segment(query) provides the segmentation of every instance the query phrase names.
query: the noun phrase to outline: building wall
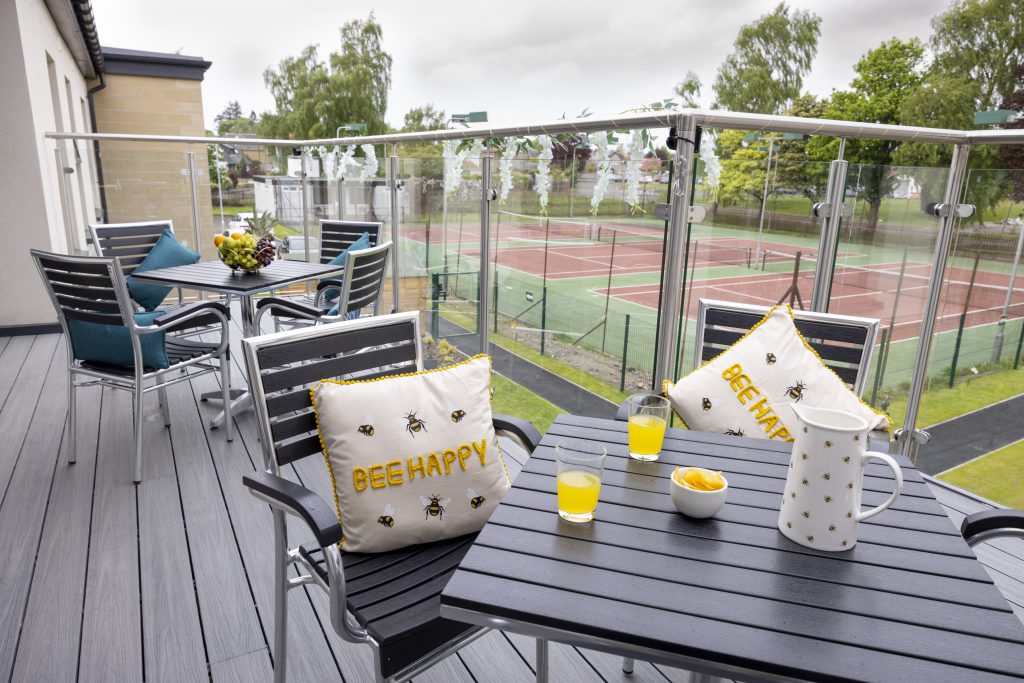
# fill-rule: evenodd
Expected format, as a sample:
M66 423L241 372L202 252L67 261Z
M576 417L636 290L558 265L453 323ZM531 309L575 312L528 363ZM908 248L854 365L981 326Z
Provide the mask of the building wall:
M111 223L165 219L171 219L180 240L195 248L196 232L193 215L188 152L193 152L197 178L200 242L203 258L216 258L212 243L214 229L206 145L105 141L100 144L108 219ZM185 136L204 136L201 81L169 78L107 74L107 87L94 96L97 132Z
M0 232L5 258L0 273L0 326L51 323L57 319L27 250L36 248L64 253L85 249L85 222L95 214L91 157L84 145L79 148L80 163L76 162L71 143L46 140L43 132L58 130L85 130L89 122L83 121L81 101L86 97L87 84L42 0L0 0L0 83L5 84L0 104L0 121L4 122L3 162L0 166ZM72 174L59 174L55 149L64 148ZM67 212L61 202L62 175L67 191ZM54 115L54 94L60 117ZM51 72L57 88L51 92Z

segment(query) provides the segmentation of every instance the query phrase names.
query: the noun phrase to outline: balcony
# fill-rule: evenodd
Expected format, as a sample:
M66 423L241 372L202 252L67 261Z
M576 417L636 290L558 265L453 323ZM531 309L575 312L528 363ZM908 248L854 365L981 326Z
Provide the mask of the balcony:
M967 171L964 134L817 122L712 112L698 115L702 126L904 139L919 135L961 148L949 169L881 168L842 163L796 168L769 156L760 162L722 158L723 174L756 174L761 191L727 195L690 149L644 171L645 183L615 182L607 164L569 160L553 166L546 203L537 192L537 159L460 158L454 166L437 159L381 158L381 174L361 179L365 166L345 176L252 179L252 195L208 192L210 177L195 171L206 141L52 134L58 156L73 137L124 163L98 186L111 222L173 217L178 237L213 259L212 240L234 214L274 210L278 237L302 237L296 259L315 249L319 219L382 220L396 244L395 269L384 298L391 308L419 311L436 358L485 350L494 356L496 407L531 418L543 432L558 412L610 418L621 398L692 370L697 302L702 298L809 308L824 301L829 312L878 318L882 323L863 397L905 430L892 448L914 459L954 526L971 512L998 507L999 476L1020 483L1021 342L1024 338L1024 277L1017 276L1020 201L1011 194L1023 171ZM145 419L145 481L132 485L132 406L126 393L92 388L79 391L78 434L67 433L66 350L62 334L0 338L0 419L7 448L0 451L0 547L6 548L0 670L15 680L269 680L273 668L271 516L239 483L263 462L252 412L235 415L238 438L229 444L207 425L217 409L200 396L219 387L213 374L168 388L172 426L165 428L154 400ZM306 586L291 593L290 680L372 680L373 659L367 649L334 636L326 596ZM532 639L495 630L415 679L529 681L535 673ZM1018 617L1024 621L1024 540L1002 541L975 551ZM626 680L618 656L553 643L552 680ZM319 144L399 144L411 137L472 138L473 131L299 143L305 157L325 158ZM331 487L321 463L299 462L282 472L323 495ZM284 167L294 141L258 141L250 153L265 168ZM684 671L638 661L634 681L687 680ZM643 114L615 127L667 128L668 119ZM237 384L246 378L235 315L232 356ZM78 463L69 467L64 455L71 437L78 443ZM599 132L611 124L587 119L572 125ZM512 180L504 199L486 200L490 187L502 194L504 175ZM957 205L979 204L977 217L957 215ZM603 174L609 180L602 202L591 204ZM1010 134L974 144L1023 143ZM301 540L308 532L296 522L288 535ZM867 178L886 178L882 196ZM570 130L561 121L548 127L551 135ZM524 129L487 132L488 137L520 134ZM705 210L688 221L691 203Z

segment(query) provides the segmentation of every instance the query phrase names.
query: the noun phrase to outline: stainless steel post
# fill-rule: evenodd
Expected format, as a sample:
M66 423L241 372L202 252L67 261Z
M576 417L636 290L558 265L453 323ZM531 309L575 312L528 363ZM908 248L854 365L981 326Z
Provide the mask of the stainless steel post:
M678 350L678 326L682 294L682 275L686 242L686 233L691 202L691 177L695 151L696 119L690 114L680 114L673 117L677 133L676 148L673 159L673 181L670 190L670 208L668 229L666 239L661 303L659 315L658 343L655 370L654 386L660 387L665 379L674 379L671 375Z
M848 164L845 160L838 159L830 162L830 166L825 200L828 207L823 217L811 301L811 311L827 312L829 294L834 272L836 251L843 212Z
M490 203L494 198L491 182L493 156L485 153L481 158L481 217L478 289L478 331L481 353L488 353L489 349L490 275L489 269L490 257Z
M399 269L400 259L398 203L398 156L393 152L389 159L389 183L390 197L392 252L391 256L393 312L399 312Z
M59 190L67 244L66 254L74 255L78 253L73 215L71 190L68 184L68 176L73 170L67 164L67 159L63 141L58 141L56 151L56 163L59 176ZM100 245L96 245L97 250Z
M941 218L941 223L933 257L933 268L930 276L914 369L908 394L907 405L903 426L897 435L897 443L901 453L915 462L918 450L917 423L932 341L938 315L938 309L945 269L952 241L953 230L958 217L957 210L963 188L963 182L970 150L970 143L962 143L954 147L944 198L945 211Z
M198 203L197 169L195 161L195 155L190 146L187 153L189 177L190 181L191 205L192 211L195 243L194 247L197 252L201 253L201 248L200 215Z
M1019 264L1024 246L1024 225L1019 225L1020 233L1018 239L1006 296L1002 312L999 321L993 351L992 362L999 362L1004 341L1004 334Z
M762 201L759 219L758 237L757 240L755 258L755 264L759 262L761 258L762 235L766 210L767 197L769 186L769 179L771 175L772 155L775 138L768 138L769 144L765 179L762 197Z
M308 262L310 258L310 240L308 220L308 215L307 192L308 187L307 180L307 164L306 149L301 147L300 158L300 200L304 245L304 260ZM307 293L308 291L308 282L307 284Z

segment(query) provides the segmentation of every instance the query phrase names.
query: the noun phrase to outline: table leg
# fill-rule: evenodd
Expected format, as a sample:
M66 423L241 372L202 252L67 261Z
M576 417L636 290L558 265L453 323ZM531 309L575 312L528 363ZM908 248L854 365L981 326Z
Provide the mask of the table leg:
M634 658L627 657L623 657L622 664L622 672L627 675L632 675L634 672L635 662Z
M548 683L549 675L549 652L548 641L538 638L536 641L536 679L537 683Z
M255 326L255 314L252 297L248 295L240 295L239 300L242 318L242 324L243 338L256 337L259 333ZM238 415L240 411L250 409L252 405L252 398L248 391L231 389L233 399L231 406L232 415ZM221 411L210 421L210 428L215 429L223 426L225 419L225 411ZM206 394L201 398L206 399Z

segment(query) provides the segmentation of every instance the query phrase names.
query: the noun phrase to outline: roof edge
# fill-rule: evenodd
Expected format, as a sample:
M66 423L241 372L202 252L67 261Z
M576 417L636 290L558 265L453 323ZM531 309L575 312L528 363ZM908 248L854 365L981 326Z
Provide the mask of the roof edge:
M104 64L104 72L109 75L130 75L203 81L206 71L213 63L200 57L167 53L107 47L101 47Z

